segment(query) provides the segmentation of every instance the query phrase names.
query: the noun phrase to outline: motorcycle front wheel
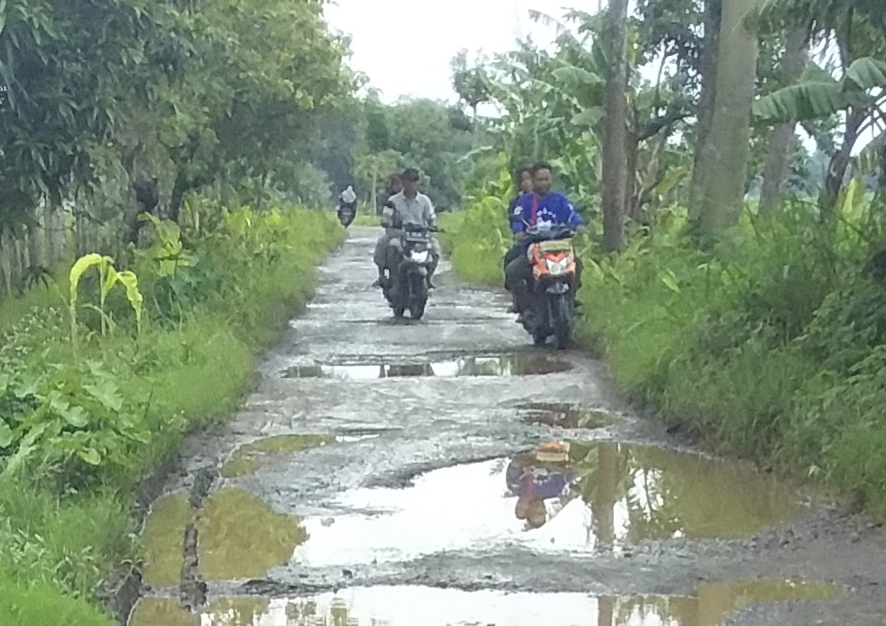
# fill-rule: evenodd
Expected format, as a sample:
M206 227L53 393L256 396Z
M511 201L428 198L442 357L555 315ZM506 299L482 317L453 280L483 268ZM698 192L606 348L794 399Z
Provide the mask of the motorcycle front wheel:
M562 294L556 296L551 302L551 326L556 340L557 348L560 350L568 349L572 345L573 339L574 315L571 299L571 294Z

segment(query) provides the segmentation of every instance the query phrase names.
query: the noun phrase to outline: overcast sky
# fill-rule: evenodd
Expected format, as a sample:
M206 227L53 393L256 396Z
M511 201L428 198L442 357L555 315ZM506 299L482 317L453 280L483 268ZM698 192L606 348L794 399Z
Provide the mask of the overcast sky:
M539 43L546 43L554 39L552 30L531 22L528 16L531 8L562 19L567 7L579 6L587 11L597 9L598 0L464 0L335 0L325 8L327 19L334 28L353 36L351 67L367 74L373 87L381 90L383 102L392 102L401 96L410 96L452 100L456 98L450 83L450 61L462 48L473 52L482 49L490 55L513 49L516 40L529 34Z

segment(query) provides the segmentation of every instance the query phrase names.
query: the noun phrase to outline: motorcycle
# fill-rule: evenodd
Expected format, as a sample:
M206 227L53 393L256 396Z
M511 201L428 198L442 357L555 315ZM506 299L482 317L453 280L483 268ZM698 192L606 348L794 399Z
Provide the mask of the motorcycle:
M558 350L571 346L575 321L576 299L576 256L571 241L575 231L568 225L552 225L548 223L541 223L527 230L526 235L529 241L527 253L532 271L530 290L533 296L533 306L524 316L523 327L532 336L536 346L544 346L550 337L554 336Z
M343 203L339 205L337 213L340 223L347 229L354 220L356 216L356 210L354 204Z
M430 228L406 223L400 238L399 260L387 283L383 288L383 292L396 317L402 318L408 309L412 320L420 320L424 314L428 299L428 275L433 262L431 251L432 247L431 232L437 232L436 228Z

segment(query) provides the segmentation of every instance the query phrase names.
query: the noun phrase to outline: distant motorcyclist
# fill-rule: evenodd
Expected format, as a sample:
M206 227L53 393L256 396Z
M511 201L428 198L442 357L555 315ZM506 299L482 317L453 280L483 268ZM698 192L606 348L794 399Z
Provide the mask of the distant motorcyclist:
M341 192L339 196L339 208L348 208L354 211L356 210L357 196L351 184L346 189Z
M505 268L506 287L513 295L520 322L532 305L532 296L529 286L531 279L531 267L527 254L529 243L525 238L526 232L529 228L545 222L554 225L569 225L579 232L585 231L584 222L567 197L561 193L551 191L553 167L549 164L541 161L532 168L533 184L533 193L522 194L517 200L511 223L515 238L516 244L508 254L512 259ZM580 285L581 261L576 257L576 286Z
M513 226L514 221L522 221L522 210L518 205L520 198L524 195L533 192L533 178L532 169L528 167L524 167L517 171L515 181L518 191L508 207L508 214L512 232L515 232ZM521 247L516 245L516 240L515 245L508 251L504 258L503 266L506 270L508 264L523 252ZM517 312L516 300L511 307L510 312Z
M420 175L416 168L408 168L402 174L403 190L388 199L382 214L382 223L387 230L378 240L374 259L378 269L378 277L373 286L377 287L385 285L388 278L385 270L392 273L398 261L399 249L399 239L408 224L426 228L436 226L436 214L431 199L418 191ZM432 237L431 244L432 264L428 272L428 287L435 288L432 279L440 258L440 248L437 239Z

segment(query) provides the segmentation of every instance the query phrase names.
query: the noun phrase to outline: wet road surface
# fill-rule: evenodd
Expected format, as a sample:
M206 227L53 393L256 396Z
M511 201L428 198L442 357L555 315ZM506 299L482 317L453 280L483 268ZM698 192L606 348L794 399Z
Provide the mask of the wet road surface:
M444 263L423 322L396 321L373 282L371 255L377 231L353 228L346 244L320 268L317 297L263 361L256 389L230 423L190 437L183 453L184 469L154 506L145 528L147 598L136 608L131 625L271 626L384 623L396 626L475 624L569 626L673 626L852 624L862 626L886 623L886 536L876 525L745 465L709 458L667 434L659 424L635 416L615 391L600 364L581 354L539 351L506 311L504 295L459 284Z

